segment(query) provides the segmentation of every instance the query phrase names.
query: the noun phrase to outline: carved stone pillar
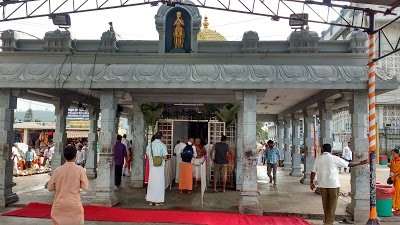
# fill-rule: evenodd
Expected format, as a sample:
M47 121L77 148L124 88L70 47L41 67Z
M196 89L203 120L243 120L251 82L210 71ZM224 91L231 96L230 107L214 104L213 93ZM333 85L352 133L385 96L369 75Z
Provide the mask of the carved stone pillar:
M314 111L305 109L304 111L303 109L304 119L304 150L305 154L304 169L304 175L300 182L303 184L310 184L310 180L311 170L312 170L314 165L314 161L313 142L312 132L314 121Z
M4 207L14 202L18 201L18 196L12 191L13 183L13 161L11 158L12 144L14 140L13 124L14 122L14 111L16 107L17 103L17 98L11 94L11 90L6 90L2 89L4 90L0 90L0 171L1 169L0 178L0 207Z
M292 165L290 175L293 176L300 177L302 176L301 165L300 143L299 132L300 134L300 121L298 115L293 115L292 126L292 146L291 150L292 156Z
M238 113L238 121L236 129L236 137L237 135L236 144L236 152L237 150L236 157L236 189L237 191L241 191L243 182L242 165L244 156L243 141L243 116L244 110L243 101L240 101L240 109Z
M284 154L284 127L285 129L284 124L284 120L282 118L278 118L277 127L277 132L278 136L277 140L278 142L278 146L277 146L281 153Z
M97 177L97 157L98 153L97 149L98 139L98 128L99 110L97 107L91 106L89 108L89 120L90 126L89 124L88 144L88 148L86 166L86 171L88 178L93 179Z
M320 103L319 104L320 127L320 143L321 147L324 144L329 144L333 145L332 133L331 124L333 113L332 108L334 103L330 101L324 101Z
M117 100L115 96L113 91L105 91L100 94L101 121L100 144L101 147L100 150L98 168L98 174L96 180L96 196L94 200L97 204L98 203L110 206L117 204L118 201L115 195L114 190L114 175L113 146L115 143L117 132L116 122L117 112Z
M256 100L257 102L256 92L252 91L243 91L243 116L242 120L243 128L243 142L244 156L242 164L243 180L242 188L241 193L241 198L239 204L239 213L246 213L257 214L262 215L263 211L258 199L259 194L258 190L257 179L257 167L256 138Z
M133 109L129 119L132 122L129 124L133 137L133 153L134 157L133 160L131 176L131 184L135 187L143 187L144 181L144 157L146 145L145 140L145 123L143 114L140 108L140 104L137 102L133 102Z
M350 101L350 113L352 117L352 135L351 148L353 152L353 161L358 162L365 159L368 159L368 138L367 134L368 128L368 100L366 92L357 91L353 93L352 101ZM348 211L353 215L355 224L364 223L368 220L369 210L369 168L367 164L362 166L354 167L351 171L351 203Z
M53 171L58 167L62 165L64 161L63 152L67 142L66 122L66 118L68 113L68 109L70 105L70 100L60 97L54 105L55 105L56 124L54 138L53 140L54 144L54 153L52 158L51 165L52 171Z
M288 116L286 119L285 117L284 132L284 170L286 170L290 171L292 166L292 162L291 151L290 146L291 148L290 128L291 130L291 120Z

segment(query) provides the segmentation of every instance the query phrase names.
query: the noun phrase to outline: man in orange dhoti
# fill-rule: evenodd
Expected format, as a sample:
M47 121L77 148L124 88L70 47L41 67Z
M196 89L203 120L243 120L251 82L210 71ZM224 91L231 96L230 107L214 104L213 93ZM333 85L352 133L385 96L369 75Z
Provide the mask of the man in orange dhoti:
M390 175L392 179L395 190L395 192L393 198L393 205L394 213L396 216L400 216L400 148L398 147L392 150L392 158L390 168Z
M193 182L192 165L192 161L196 156L196 152L193 145L193 138L189 138L189 139L186 146L182 151L181 155L176 157L181 157L182 159L179 166L179 188L180 192L186 191L191 192L193 188Z
M51 218L54 225L77 225L84 224L84 210L81 202L80 193L80 189L88 189L88 179L86 175L85 169L75 164L75 160L77 151L75 147L69 144L64 150L64 156L67 161L62 166L57 168L53 173L48 183L48 191L55 191L54 199L51 211Z

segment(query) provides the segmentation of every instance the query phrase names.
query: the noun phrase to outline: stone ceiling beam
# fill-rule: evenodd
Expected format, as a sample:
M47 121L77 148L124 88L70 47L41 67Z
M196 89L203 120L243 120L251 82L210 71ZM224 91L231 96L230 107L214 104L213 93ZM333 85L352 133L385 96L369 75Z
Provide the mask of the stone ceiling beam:
M307 108L311 107L319 102L320 102L332 97L333 96L338 94L338 90L324 90L304 100L285 110L281 113L283 115L295 113L304 109Z

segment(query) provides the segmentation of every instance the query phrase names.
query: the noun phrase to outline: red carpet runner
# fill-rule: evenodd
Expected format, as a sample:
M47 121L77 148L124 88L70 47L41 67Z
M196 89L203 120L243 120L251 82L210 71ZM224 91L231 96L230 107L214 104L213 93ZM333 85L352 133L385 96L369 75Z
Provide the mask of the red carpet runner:
M85 220L90 221L126 222L147 223L164 223L187 224L210 225L310 225L309 223L300 218L294 217L267 216L243 215L235 213L192 211L161 210L131 209L113 208L97 206L84 206L85 212ZM50 218L51 205L39 203L30 203L24 208L4 213L3 216L10 216L36 218Z

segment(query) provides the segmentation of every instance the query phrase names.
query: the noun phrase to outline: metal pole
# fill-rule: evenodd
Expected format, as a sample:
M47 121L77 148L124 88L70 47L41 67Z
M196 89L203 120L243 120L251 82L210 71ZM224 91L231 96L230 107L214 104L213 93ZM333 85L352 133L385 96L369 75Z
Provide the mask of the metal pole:
M367 225L380 225L377 217L376 202L376 147L377 141L376 134L377 136L376 127L376 68L376 62L374 61L375 55L375 42L374 25L375 21L373 12L369 12L369 22L370 26L368 32L368 36L369 40L368 45L368 87L369 125L368 139L369 141L369 154L370 176L370 207L369 220L367 221Z

